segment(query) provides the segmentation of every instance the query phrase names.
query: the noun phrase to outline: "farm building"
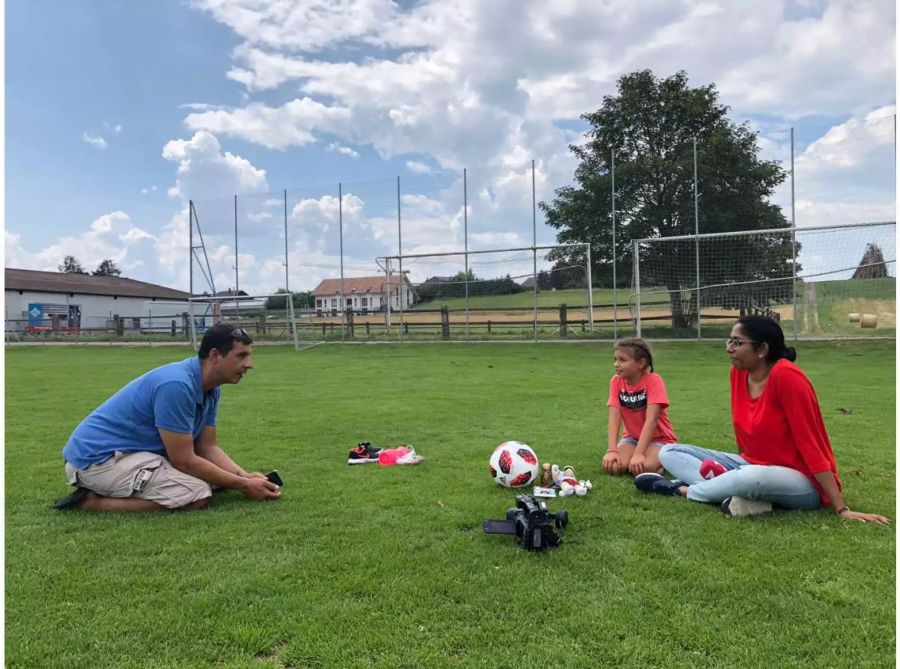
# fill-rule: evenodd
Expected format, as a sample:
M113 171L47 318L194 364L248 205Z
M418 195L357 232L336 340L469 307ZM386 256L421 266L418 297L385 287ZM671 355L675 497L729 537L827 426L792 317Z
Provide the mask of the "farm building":
M183 314L188 312L188 293L166 287L127 278L5 268L5 331L10 332L37 332L48 330L67 332L116 328L120 330L168 330L175 319L177 330L182 331Z
M374 311L384 311L386 304L390 301L390 311L399 310L402 304L404 309L413 305L417 300L416 292L404 273L401 280L401 275L390 275L389 280L384 276L350 278L340 279L325 279L313 290L317 314L328 312L336 314L344 308L363 313Z

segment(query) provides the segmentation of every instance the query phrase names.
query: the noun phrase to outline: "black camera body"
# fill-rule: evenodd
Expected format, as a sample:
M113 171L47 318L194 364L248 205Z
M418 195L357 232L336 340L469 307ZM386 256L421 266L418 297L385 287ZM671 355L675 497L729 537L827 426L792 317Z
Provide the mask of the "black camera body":
M549 511L545 502L528 495L519 495L516 499L517 506L507 511L506 520L485 520L483 526L487 534L514 534L518 544L528 550L542 550L559 546L562 540L561 534L568 524L568 513L564 510L554 514Z

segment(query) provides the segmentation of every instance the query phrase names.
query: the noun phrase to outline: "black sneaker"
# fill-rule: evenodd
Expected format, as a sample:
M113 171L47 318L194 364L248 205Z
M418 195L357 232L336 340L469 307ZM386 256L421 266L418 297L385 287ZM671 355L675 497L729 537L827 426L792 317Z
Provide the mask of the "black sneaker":
M356 448L351 450L348 455L348 465L362 464L378 461L379 455L383 449L378 447L374 447L368 442L360 442Z
M771 512L774 506L771 502L755 500L751 500L741 497L733 496L725 499L720 505L720 509L725 515L735 517L746 517Z
M56 510L71 510L78 509L87 495L88 491L87 488L77 487L74 491L68 495L60 499L53 503L52 508Z
M678 490L684 484L680 482L670 481L661 475L656 473L649 472L637 475L634 480L635 485L641 492L677 496Z

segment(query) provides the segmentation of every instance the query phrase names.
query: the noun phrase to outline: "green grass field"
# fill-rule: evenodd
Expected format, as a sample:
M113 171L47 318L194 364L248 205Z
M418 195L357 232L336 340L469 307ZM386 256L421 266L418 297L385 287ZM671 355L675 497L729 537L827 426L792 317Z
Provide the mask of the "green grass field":
M873 335L892 336L896 331L896 278L891 277L852 281L824 281L816 283L814 291L817 318L813 319L804 294L810 288L802 283L798 284L798 319L805 331L813 335L823 333L834 335ZM850 323L849 313L868 313L878 316L878 326L872 329L861 329L859 323Z
M286 482L281 501L254 503L233 492L217 493L208 511L179 514L130 515L51 512L49 503L66 492L60 449L79 420L124 383L148 369L190 355L189 348L14 348L6 351L6 664L10 667L154 667L278 668L339 667L890 667L895 663L895 529L843 521L827 511L779 513L748 519L728 519L714 507L636 492L630 479L603 478L598 469L605 446L605 404L612 354L609 344L322 346L298 353L285 347L258 348L255 369L240 385L223 388L219 427L221 442L240 464L255 469L279 468ZM800 343L798 360L816 386L851 507L893 517L895 506L895 350L892 342ZM535 555L518 548L511 537L483 535L482 519L503 517L516 494L490 482L486 463L494 446L507 438L527 441L543 460L571 466L595 484L588 497L550 501L551 510L568 509L571 524L560 549ZM720 344L684 342L655 345L656 366L667 382L674 426L682 441L733 451L728 394L728 361ZM426 459L419 467L346 466L346 452L360 439L388 445L411 442Z

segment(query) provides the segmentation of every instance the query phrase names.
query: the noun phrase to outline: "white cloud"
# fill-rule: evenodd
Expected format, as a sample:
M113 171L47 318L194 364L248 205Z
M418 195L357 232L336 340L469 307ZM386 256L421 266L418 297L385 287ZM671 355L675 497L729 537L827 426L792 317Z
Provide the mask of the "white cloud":
M237 136L273 149L282 149L292 146L302 146L315 142L314 130L333 132L344 127L350 119L349 111L338 107L330 107L305 97L276 108L253 102L245 108L232 111L215 110L189 114L185 120L186 126L193 130L205 130L211 133Z
M72 255L78 260L86 271L93 271L104 259L112 259L126 277L135 268L154 264L158 240L155 236L135 225L124 211L114 211L94 219L83 233L61 237L38 252L31 252L23 246L20 235L6 233L6 254L7 266L55 272L65 256Z
M218 21L230 25L237 34L252 44L301 51L314 50L350 39L364 37L371 31L371 26L392 21L396 14L395 5L389 0L354 0L338 3L315 0L299 3L261 3L250 0L231 2L220 0L197 0L196 5L212 14Z
M839 169L851 169L870 164L873 156L892 154L894 142L894 116L897 108L892 105L874 110L861 118L855 117L831 128L820 138L811 143L796 161L798 171L817 171Z
M354 150L352 148L340 145L339 143L334 142L329 144L326 150L330 152L337 152L343 155L346 155L354 159L359 158L360 154Z
M108 147L107 143L102 136L96 135L92 135L85 131L82 136L83 141L99 149L104 150Z
M228 152L223 153L216 137L208 132L202 130L195 133L190 140L171 140L164 146L162 154L163 158L177 163L176 184L168 190L170 196L185 199L203 200L235 194L263 192L267 190L265 170L255 168L248 160Z
M112 132L115 134L120 134L124 127L120 124L113 124L107 121L102 124L107 130Z
M851 118L830 128L819 138L795 153L795 179L794 186L797 226L811 226L854 223L895 219L896 191L895 183L893 118L896 108L891 104ZM782 160L784 168L790 170L790 134L780 132L764 143L764 157ZM789 179L777 189L773 201L780 205L789 221L791 214L791 183Z
M142 188L141 193L145 195L146 195L152 192L156 192L158 189L156 185L152 185L151 187L147 188Z
M406 9L387 0L349 1L338 6L326 2L260 3L255 0L204 0L196 4L245 40L233 51L236 65L228 75L253 92L297 82L305 96L274 109L253 102L244 110L218 111L219 116L189 117L189 125L231 134L272 147L301 146L317 140L323 130L358 144L369 144L386 156L407 152L431 154L444 167L484 164L519 153L557 162L569 137L550 122L597 109L622 73L650 67L661 77L683 67L696 85L717 82L724 101L738 114L761 113L794 115L843 113L890 98L894 79L894 6L887 0L859 4L844 0L822 3L630 2L623 0L599 3L496 0L488 4L471 0L422 1ZM325 49L366 54L344 62L315 58Z
M523 246L523 242L518 233L512 232L488 232L484 233L473 233L470 238L474 248L492 248L519 247Z
M429 174L433 171L431 167L427 164L421 161L415 160L410 161L406 161L405 166L412 172L416 174Z
M206 103L187 103L179 105L179 109L188 109L194 111L198 111L202 112L207 111L225 110L229 108L225 105L221 105Z
M290 219L308 230L315 230L325 233L341 220L345 228L361 222L364 212L364 202L358 197L350 194L342 195L340 203L337 197L327 195L317 199L303 199L293 206L290 213Z

